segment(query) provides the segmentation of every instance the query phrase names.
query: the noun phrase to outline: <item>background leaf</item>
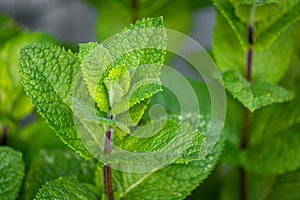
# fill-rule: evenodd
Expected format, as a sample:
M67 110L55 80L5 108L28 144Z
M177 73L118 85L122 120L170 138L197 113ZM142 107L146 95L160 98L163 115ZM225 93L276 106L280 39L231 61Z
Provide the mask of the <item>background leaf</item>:
M52 181L62 176L67 176L76 178L81 181L92 184L94 179L94 173L95 167L92 163L86 162L80 157L73 152L66 150L55 149L51 150L40 150L30 165L28 172L26 176L24 188L24 199L33 199L35 195L41 187L41 186L47 182Z
M22 158L22 154L8 147L0 147L0 161L1 159L0 168L0 199L9 199L13 200L17 198L19 190L20 190L22 183L22 182L24 175L25 167Z
M234 98L238 99L244 106L252 112L264 106L270 105L276 103L281 103L291 101L294 97L294 93L280 86L273 84L262 82L258 82L250 83L243 77L241 75L238 71L226 71L222 73L224 85L225 88L232 94Z

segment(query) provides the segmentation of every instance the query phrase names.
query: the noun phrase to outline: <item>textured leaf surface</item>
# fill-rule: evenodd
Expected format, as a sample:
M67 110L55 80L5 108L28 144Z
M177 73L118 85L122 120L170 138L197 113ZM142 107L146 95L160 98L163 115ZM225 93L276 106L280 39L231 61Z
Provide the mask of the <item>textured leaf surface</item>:
M80 51L78 56L81 62L81 69L84 81L88 89L91 96L96 102L101 111L108 112L109 108L109 103L108 96L104 82L104 78L107 76L109 71L112 67L112 59L107 49L101 45L96 43L89 43L85 44L80 44Z
M77 134L73 120L73 116L71 108L71 97L73 90L74 78L78 71L79 67L77 58L71 51L67 51L51 44L34 44L36 45L27 46L22 49L19 67L22 80L26 92L37 109L42 116L56 132L59 137L74 150L87 159L93 159L93 157L86 149Z
M121 141L120 147L125 150L129 151L140 152L157 152L161 152L162 156L165 157L170 158L172 162L177 163L184 163L190 161L199 160L203 159L203 155L205 155L206 151L204 137L202 132L195 130L192 125L186 123L186 124L174 121L175 120L168 120L166 121L152 121L152 124L148 124L144 127L139 127L138 131L131 133L131 135L134 134L134 136L128 136Z
M147 173L142 174L128 173L116 171L113 171L113 175L115 184L116 194L118 194L122 200L137 199L169 199L176 200L183 199L191 193L210 173L213 169L216 163L221 152L222 146L222 140L220 140L214 148L211 153L209 153L205 159L199 161L191 162L187 164L173 164L159 170Z
M258 51L256 47L254 47L253 64L253 71L252 75L254 80L263 79L268 82L273 82L275 83L282 79L290 64L294 49L293 47L294 39L294 33L292 29L288 29L269 47L262 51ZM231 28L229 24L226 20L221 14L217 14L217 20L215 28L214 33L213 51L214 57L217 63L217 67L222 71L229 70L238 70L242 75L246 74L246 49L239 44L238 39ZM247 33L245 33L244 37L247 38ZM286 56L279 56L284 55Z
M74 177L83 182L93 183L95 166L92 163L86 162L80 157L73 152L69 151L59 150L58 149L49 151L45 150L41 150L31 163L28 173L25 180L24 191L24 199L33 199L35 195L41 187L44 184L49 181L53 181L53 180L62 176L67 176Z
M73 178L65 177L63 177L47 183L39 191L35 198L37 200L58 199L65 200L69 199L80 200L97 200L97 197L90 190L77 180Z
M294 98L294 93L283 88L277 85L268 83L260 82L249 83L244 77L242 77L240 73L236 71L225 71L222 75L225 88L247 108L252 112L264 106L270 105L276 103L280 103L289 101Z
M140 103L145 104L147 99L157 92L161 90L160 86L160 82L158 78L160 70L160 65L164 63L164 59L166 44L166 34L163 28L162 18L146 18L132 24L122 32L111 39L104 42L105 48L101 45L90 43L81 46L81 50L79 57L82 62L83 77L86 83L91 95L97 103L101 111L108 112L111 108L111 112L114 116L127 111L131 112L130 108ZM144 106L137 106L134 110L135 120L142 117L137 114L143 114L143 110ZM152 28L159 28L158 31ZM146 66L151 64L153 66Z
M112 56L115 60L114 65L125 65L131 77L130 84L130 88L122 100L116 105L112 107L112 113L115 115L126 111L133 106L151 97L152 95L161 90L160 86L160 82L158 78L160 74L160 68L164 61L166 42L166 34L163 28L164 28L162 18L145 18L131 25L120 34L113 38L113 40L108 44L108 48Z
M21 153L17 152L10 148L6 147L0 147L0 161L1 159L0 166L0 199L9 199L13 200L17 198L19 190L20 190L22 183L22 182L24 175L25 167L23 162Z

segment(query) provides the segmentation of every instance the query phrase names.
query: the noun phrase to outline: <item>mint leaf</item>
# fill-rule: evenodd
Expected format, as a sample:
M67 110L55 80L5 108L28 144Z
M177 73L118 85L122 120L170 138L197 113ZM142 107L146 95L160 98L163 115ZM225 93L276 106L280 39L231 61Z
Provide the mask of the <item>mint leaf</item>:
M84 185L74 178L67 177L63 177L50 182L48 182L44 185L42 189L40 189L35 198L36 200L59 199L68 199L93 200L97 200L97 197L96 197L94 192L90 191L90 189L84 186Z
M221 152L223 143L221 139L219 141L210 153L203 160L192 162L187 163L189 164L172 164L166 167L153 172L145 173L129 173L118 171L113 171L114 182L116 193L119 197L121 199L127 200L132 199L136 199L137 197L141 197L144 199L163 199L182 200L192 192L210 173L213 169L216 163Z
M190 125L186 123L182 123L171 120L167 120L165 121L152 121L144 127L140 127L135 131L132 132L131 135L124 138L121 142L117 142L121 148L127 151L148 153L146 152L157 152L157 157L162 156L162 159L168 159L173 163L184 163L190 161L198 160L202 159L206 152L206 147L203 134L199 131L197 131Z
M25 167L22 158L22 154L8 147L0 147L0 161L1 159L0 166L0 199L11 199L13 200L17 198L19 190L20 190L22 183L22 182L24 175Z
M86 162L80 157L73 152L57 149L52 150L41 150L37 156L35 157L30 166L25 180L24 191L24 199L32 199L41 187L44 184L49 181L52 181L57 178L64 176L76 177L78 180L89 183L93 183L94 176L93 171L95 170L95 166L92 163Z
M130 86L130 80L131 78L125 66L126 65L119 65L110 70L108 76L104 79L104 83L106 87L108 95L109 103L110 107L114 109L115 104L119 103L123 97L128 91Z
M100 110L104 112L108 112L109 108L108 95L105 86L103 82L109 71L112 67L112 59L108 50L103 46L96 43L89 43L85 44L81 44L80 47L79 58L81 61L81 70L84 81L87 87L92 98L96 101L98 106Z
M74 150L86 159L93 160L93 156L88 152L79 137L76 130L73 119L73 115L71 107L71 96L73 93L74 78L78 71L79 67L77 56L70 51L66 51L52 44L35 44L33 45L24 47L21 51L21 56L19 64L19 67L23 85L27 94L36 107L39 112L42 116L56 132L60 139L67 144Z
M270 105L276 103L280 103L289 101L294 98L294 93L274 84L262 82L258 82L250 83L237 71L225 71L222 75L225 88L232 94L234 98L236 98L248 109L252 112L264 106Z

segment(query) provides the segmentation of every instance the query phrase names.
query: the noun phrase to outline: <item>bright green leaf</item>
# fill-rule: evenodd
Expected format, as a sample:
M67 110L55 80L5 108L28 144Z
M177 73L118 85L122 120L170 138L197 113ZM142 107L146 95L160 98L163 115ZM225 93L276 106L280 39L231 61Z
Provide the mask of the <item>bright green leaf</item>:
M22 49L19 67L23 85L27 94L36 107L39 112L42 116L56 132L60 139L85 158L91 160L95 158L88 152L79 137L76 130L73 119L73 114L71 108L71 98L73 91L74 79L79 69L78 59L71 51L67 51L51 44L34 44L36 45L27 46Z
M146 173L129 173L117 171L113 171L114 182L116 193L120 198L124 200L139 199L163 199L182 200L192 192L210 173L213 169L217 161L222 149L222 140L220 140L209 154L203 160L192 162L185 164L173 164L159 170Z
M109 71L112 67L112 59L108 50L103 46L96 43L89 43L85 44L80 44L80 51L78 56L81 62L81 70L84 81L88 89L91 96L96 102L101 111L105 112L109 112L109 106L108 95L104 83L104 79L108 74Z
M163 121L152 121L144 127L142 126L125 138L118 145L123 149L127 151L142 152L158 152L158 154L162 154L162 160L166 155L170 160L170 162L177 163L184 163L190 161L198 160L202 159L206 152L206 146L202 132L195 130L191 125L178 122L172 120ZM134 136L130 135L134 134Z

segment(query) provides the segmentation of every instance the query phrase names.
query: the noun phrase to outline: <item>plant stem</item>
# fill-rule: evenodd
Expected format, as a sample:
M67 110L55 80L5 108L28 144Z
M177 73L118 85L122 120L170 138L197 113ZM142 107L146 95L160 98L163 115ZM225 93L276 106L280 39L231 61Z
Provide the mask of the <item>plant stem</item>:
M247 79L250 83L252 80L252 75L253 59L253 51L254 37L253 32L254 34L254 29L253 25L250 25L248 28L248 35L249 43L249 47L247 55Z
M131 5L133 16L131 22L133 23L139 19L138 11L139 9L139 0L132 0Z
M246 73L247 80L250 82L252 81L252 77L253 59L253 54L254 34L254 27L252 24L248 26L248 35L249 47L247 55L246 68L247 68ZM246 108L244 108L244 121L243 132L241 142L241 150L243 150L247 148L248 144L250 131L251 115L250 111ZM244 168L240 167L240 171L241 177L240 175L241 186L240 190L241 196L241 200L247 200L248 198L248 186L247 182L248 182L247 178L247 174Z
M2 140L1 145L5 146L6 144L7 146L8 129L8 128L5 124L2 128Z
M112 169L110 164L108 164L103 167L103 173L104 189L106 196L108 200L114 200L114 193L112 177ZM112 146L113 130L114 132L113 128L110 128L106 133L104 150L104 154L108 154L111 153L112 150ZM108 114L108 118L114 120L114 118L112 115Z

